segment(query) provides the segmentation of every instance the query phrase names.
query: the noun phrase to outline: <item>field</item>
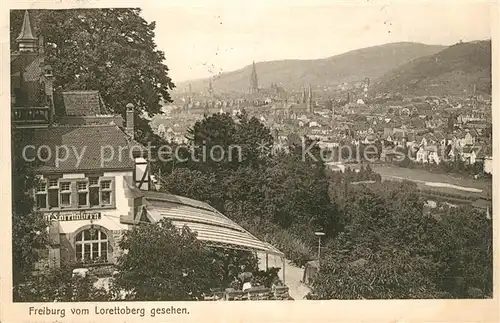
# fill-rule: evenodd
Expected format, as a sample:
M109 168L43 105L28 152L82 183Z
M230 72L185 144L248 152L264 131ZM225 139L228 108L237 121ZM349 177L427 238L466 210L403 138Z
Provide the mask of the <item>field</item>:
M481 179L476 180L471 178L465 178L449 174L434 173L420 169L411 169L394 166L388 166L372 165L372 169L381 175L383 180L402 180L404 179L416 182L421 189L441 192L444 193L460 195L462 196L479 197L491 196L492 182L487 180Z

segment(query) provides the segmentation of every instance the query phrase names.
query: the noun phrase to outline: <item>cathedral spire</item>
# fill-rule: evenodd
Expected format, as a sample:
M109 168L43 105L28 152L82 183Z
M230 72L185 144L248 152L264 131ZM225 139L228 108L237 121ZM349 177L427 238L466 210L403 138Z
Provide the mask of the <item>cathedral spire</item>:
M16 39L16 43L17 41L19 47L19 51L26 52L33 52L36 50L37 40L33 35L31 25L30 18L28 10L25 10L23 22L19 36Z
M250 78L250 92L253 93L257 92L258 90L258 77L257 75L255 61L253 61L252 70Z
M313 106L312 89L310 83L308 89L307 106L307 111L310 113L314 112L313 111Z

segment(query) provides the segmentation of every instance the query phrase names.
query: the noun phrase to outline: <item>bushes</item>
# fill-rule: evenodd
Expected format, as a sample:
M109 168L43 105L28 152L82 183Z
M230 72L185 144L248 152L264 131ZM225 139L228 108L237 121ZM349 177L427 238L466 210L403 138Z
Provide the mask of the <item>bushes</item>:
M290 260L294 265L301 267L305 266L306 263L313 258L313 253L311 249L302 239L292 234L286 230L275 231L271 238L268 242L275 246L279 249L285 254L286 258Z
M14 301L23 302L70 302L93 301L105 301L110 300L110 295L102 288L95 287L90 276L83 277L79 276L72 277L72 273L70 268L59 268L50 270L39 275L31 277L21 284L14 286Z
M293 229L286 229L282 228L276 224L266 221L246 221L240 224L247 230L258 238L269 243L277 248L284 253L286 258L292 262L292 264L302 267L310 260L314 258L314 253L308 244L307 240L294 233Z

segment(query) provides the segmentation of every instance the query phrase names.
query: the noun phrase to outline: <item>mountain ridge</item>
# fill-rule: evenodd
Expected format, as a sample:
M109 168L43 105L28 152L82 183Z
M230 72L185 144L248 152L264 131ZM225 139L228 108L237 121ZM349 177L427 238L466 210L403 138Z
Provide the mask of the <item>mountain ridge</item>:
M462 42L450 46L437 53L415 59L390 71L374 82L373 90L377 92L399 92L403 94L420 95L439 95L443 94L456 95L472 94L475 86L476 93L491 94L491 40L478 40L480 41Z
M442 45L432 45L410 42L397 42L352 50L341 54L319 59L290 59L255 62L260 87L267 87L274 82L288 89L297 89L305 85L311 84L316 87L329 87L337 84L361 81L367 77L371 79L379 78L394 68L407 63L416 58L437 53L447 47ZM212 85L215 91L248 91L252 63L244 67L233 71L224 73L212 79ZM184 81L177 84L177 89L185 89L190 83L193 91L204 91L208 88L209 78Z

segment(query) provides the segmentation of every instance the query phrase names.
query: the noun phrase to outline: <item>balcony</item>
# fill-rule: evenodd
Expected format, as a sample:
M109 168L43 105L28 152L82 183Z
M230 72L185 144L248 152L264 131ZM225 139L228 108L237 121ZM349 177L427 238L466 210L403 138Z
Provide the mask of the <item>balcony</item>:
M17 128L39 128L48 127L50 120L50 110L48 106L44 107L12 107L12 118L13 126Z

